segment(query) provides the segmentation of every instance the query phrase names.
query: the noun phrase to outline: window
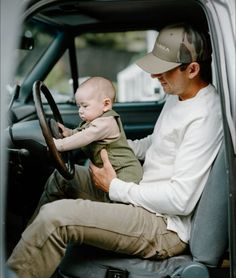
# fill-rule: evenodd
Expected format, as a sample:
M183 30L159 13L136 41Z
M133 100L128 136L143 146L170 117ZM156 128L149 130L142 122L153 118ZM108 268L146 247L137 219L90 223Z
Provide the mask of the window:
M53 41L55 34L43 25L42 25L37 22L35 22L31 21L30 23L25 25L24 27L23 36L25 38L33 38L34 43L32 48L22 47L21 45L17 51L18 65L16 75L16 79L14 83L18 83L20 84L23 80L31 71L37 62L41 57Z
M26 77L30 74L34 67L41 58L45 52L49 47L53 41L55 36L55 31L53 31L38 22L30 21L23 26L23 34L20 38L18 49L17 48L15 54L17 62L17 67L14 81L12 79L9 85L8 83L7 89L9 92L9 100L10 102L11 95L14 91L15 84L21 85Z
M44 81L45 85L49 88L52 95L54 99L57 103L64 103L73 98L73 90L71 82L71 74L69 60L69 56L68 49L55 65ZM45 101L44 97L42 101Z
M147 53L153 45L156 37L156 31L133 31L131 32L109 33L90 33L81 35L75 38L75 42L79 79L79 84L91 76L102 76L111 80L116 88L117 93L116 102L130 102L157 101L163 98L164 93L158 81L151 78L149 74L140 69L135 63L137 59ZM47 77L44 81L46 85L49 89L57 103L65 103L73 99L73 90L70 67L69 54L67 50L53 68Z
M117 102L152 101L157 101L163 97L163 92L160 85L157 80L153 80L150 75L141 70L135 63L138 58L151 50L149 46L153 46L156 35L156 31L134 31L130 32L112 33L84 34L75 39L79 72L79 83L91 76L102 76L112 80L117 90Z

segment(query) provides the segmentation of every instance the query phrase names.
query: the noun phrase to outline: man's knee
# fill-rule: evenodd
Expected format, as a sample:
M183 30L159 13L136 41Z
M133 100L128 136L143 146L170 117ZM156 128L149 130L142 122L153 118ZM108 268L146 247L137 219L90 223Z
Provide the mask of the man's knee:
M27 228L23 233L22 236L25 242L38 247L41 248L46 240L53 234L58 227L67 226L70 212L65 208L70 205L71 200L59 200L42 206L37 216L33 222Z
M44 223L52 223L56 226L62 225L60 226L66 225L70 222L67 221L75 221L76 223L77 218L77 214L75 214L75 210L78 214L80 209L86 207L85 204L90 201L87 200L75 199L63 199L61 200L57 200L53 202L46 204L42 206L36 219Z
M63 210L62 205L63 204L65 200L57 200L46 204L41 207L39 213L36 220L45 223L56 223L58 222L58 218L60 219L61 216L60 211ZM69 201L68 199L67 201Z
M37 246L38 248L42 247L44 243L54 230L58 227L59 222L58 224L57 217L58 212L53 204L54 202L50 203L42 206L38 214L34 220L27 228L22 234L22 239L27 243L33 246Z

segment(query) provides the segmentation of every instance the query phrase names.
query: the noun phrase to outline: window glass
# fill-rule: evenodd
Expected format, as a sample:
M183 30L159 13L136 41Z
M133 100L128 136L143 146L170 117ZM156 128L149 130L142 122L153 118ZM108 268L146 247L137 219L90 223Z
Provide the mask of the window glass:
M16 74L14 76L14 80L11 80L10 84L8 84L7 89L9 93L9 98L10 98L16 84L21 85L26 77L27 77L34 67L51 44L55 36L55 31L51 30L44 25L34 21L30 21L25 23L23 27L22 35L19 39L19 44L18 48L14 54L16 58L17 64Z
M102 76L112 80L117 90L117 102L123 102L146 101L157 101L163 97L163 92L160 85L157 80L152 79L150 75L141 70L135 63L138 58L150 51L156 37L156 31L132 31L134 32L111 33L87 34L82 35L76 38L76 44L79 74L79 83L91 76Z
M152 79L149 74L140 69L135 63L138 58L151 51L157 34L155 31L131 31L133 32L111 33L98 33L84 34L79 36L75 39L76 53L79 77L79 84L91 76L102 76L110 79L113 83L117 92L116 102L158 101L163 98L163 92L159 83L156 79ZM44 81L46 85L49 89L57 103L65 103L73 99L73 87L70 69L69 55L68 50L58 61Z
M45 85L49 88L52 95L57 103L64 103L73 98L73 90L71 82L71 73L69 65L69 56L68 49L64 54L59 60L48 75L46 79L44 81ZM45 101L45 99L42 100Z
M52 42L54 37L54 33L47 28L43 25L42 25L37 22L32 21L24 26L23 35L24 39L28 39L33 38L33 43L32 47L27 47L27 43L22 38L21 44L17 52L18 65L16 75L16 82L21 83L25 77L29 74L40 58Z

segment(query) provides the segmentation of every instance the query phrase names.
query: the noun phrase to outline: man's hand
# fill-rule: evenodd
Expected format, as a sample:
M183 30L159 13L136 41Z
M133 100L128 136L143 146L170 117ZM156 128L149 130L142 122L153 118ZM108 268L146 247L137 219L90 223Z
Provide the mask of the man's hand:
M100 153L101 154L101 158L103 162L103 167L101 168L96 167L91 161L90 164L90 170L92 178L96 187L100 189L105 192L108 192L109 190L110 184L112 180L112 179L116 178L116 173L111 164L108 157L107 151L104 149L102 149Z

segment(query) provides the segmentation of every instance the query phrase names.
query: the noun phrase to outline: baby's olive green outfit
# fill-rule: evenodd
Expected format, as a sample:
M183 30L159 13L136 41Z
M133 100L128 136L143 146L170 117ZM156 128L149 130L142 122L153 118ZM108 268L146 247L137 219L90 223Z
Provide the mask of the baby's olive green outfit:
M116 172L118 178L124 181L129 182L133 182L138 183L142 179L143 173L142 167L139 161L135 156L132 149L129 147L123 127L121 122L120 117L114 110L109 110L102 115L102 117L109 117L111 116L115 118L120 131L120 137L112 140L111 139L107 140L106 139L99 141L95 141L84 147L82 149L95 165L101 168L103 164L100 155L100 151L104 148L107 150L109 159L112 165ZM87 127L90 124L83 121L78 129L79 131Z

